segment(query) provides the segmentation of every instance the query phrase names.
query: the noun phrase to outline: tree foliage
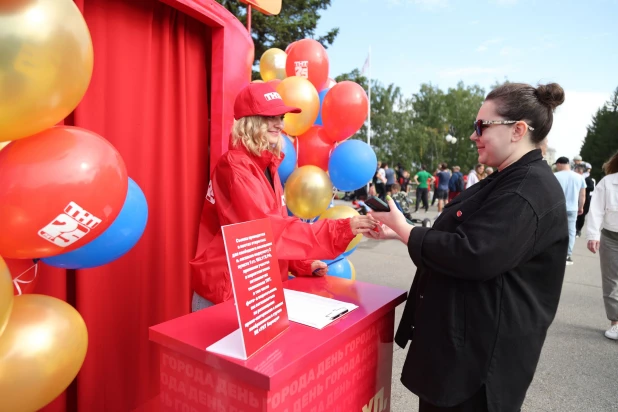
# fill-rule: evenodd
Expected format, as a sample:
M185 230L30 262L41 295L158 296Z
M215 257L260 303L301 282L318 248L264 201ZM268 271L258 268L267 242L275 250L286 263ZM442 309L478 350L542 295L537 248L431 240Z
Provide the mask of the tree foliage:
M450 88L445 92L438 87L430 84L422 84L418 92L407 98L395 84L384 85L372 79L371 98L371 143L380 161L394 165L401 164L404 168L416 170L423 163L432 171L442 162L447 162L449 166L458 165L466 172L477 162L477 152L469 137L473 129L473 122L484 99L484 90L477 86L466 86L461 82L454 88ZM350 80L357 82L367 91L368 80L356 69L351 72L336 77L336 81ZM352 138L367 141L367 123ZM446 141L447 133L457 137L457 142L453 144Z
M618 87L610 99L605 105L598 109L592 120L591 124L587 129L587 133L582 146L580 154L584 160L592 165L591 175L598 181L604 176L601 167L618 149Z
M252 12L251 25L255 49L255 59L254 64L258 63L261 56L268 48L278 48L284 50L292 42L306 38L313 38L326 47L333 43L339 31L338 27L331 29L325 34L317 35L316 30L320 17L320 12L331 6L331 0L284 0L282 6L281 13L276 16L268 16L256 11ZM237 0L216 0L221 4L246 26L246 5Z

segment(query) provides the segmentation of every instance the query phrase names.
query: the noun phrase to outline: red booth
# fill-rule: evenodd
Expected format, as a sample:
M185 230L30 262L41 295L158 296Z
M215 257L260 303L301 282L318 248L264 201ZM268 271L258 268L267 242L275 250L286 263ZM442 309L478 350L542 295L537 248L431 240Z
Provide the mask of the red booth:
M323 278L297 278L283 283L284 288L313 294L360 306L321 330L293 322L287 330L245 361L210 352L205 349L239 328L236 309L232 300L149 328L151 340L160 345L160 379L161 393L157 407L164 412L326 412L386 412L390 411L395 307L405 300L406 292L381 286L327 276Z
M85 17L94 45L94 73L86 96L65 123L86 128L104 136L118 149L125 161L129 174L144 191L149 203L149 221L142 239L131 252L115 262L96 269L68 271L42 266L36 292L56 296L69 302L79 310L88 327L89 345L85 362L77 378L67 391L43 410L48 411L130 411L144 406L159 393L159 361L157 347L148 340L148 327L190 313L190 261L195 251L200 218L212 164L227 148L234 98L238 91L249 82L254 50L251 38L239 21L219 4L211 0L75 0Z

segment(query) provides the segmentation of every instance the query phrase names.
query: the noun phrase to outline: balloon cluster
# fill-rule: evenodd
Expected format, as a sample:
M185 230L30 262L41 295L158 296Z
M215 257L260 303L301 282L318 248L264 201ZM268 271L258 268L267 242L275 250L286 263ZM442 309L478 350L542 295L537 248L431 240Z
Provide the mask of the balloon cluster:
M298 114L287 114L284 119L284 139L283 150L285 157L279 168L279 173L285 189L285 197L288 208L292 214L307 221L312 221L317 218L329 218L333 219L349 217L359 213L347 206L336 206L331 208L334 190L353 191L366 185L374 175L377 159L373 149L367 144L359 140L347 140L361 128L367 118L369 102L364 89L356 83L349 81L337 82L329 77L329 60L325 48L318 42L312 39L303 39L290 44L285 51L274 48L267 50L260 58L260 73L263 81L272 83L287 106L302 108L302 112ZM346 252L353 250L361 238L356 238ZM351 277L352 270L348 269L344 277Z
M58 125L75 109L86 93L93 72L93 46L88 27L79 9L72 0L3 1L0 7L0 214L2 232L0 243L0 375L7 377L0 386L0 411L30 411L40 409L60 394L76 376L86 356L88 337L85 321L71 305L50 296L29 294L34 288L39 259L52 266L76 269L95 267L113 261L127 252L136 244L145 229L148 211L146 199L140 187L128 177L125 163L113 145L97 134L82 128Z

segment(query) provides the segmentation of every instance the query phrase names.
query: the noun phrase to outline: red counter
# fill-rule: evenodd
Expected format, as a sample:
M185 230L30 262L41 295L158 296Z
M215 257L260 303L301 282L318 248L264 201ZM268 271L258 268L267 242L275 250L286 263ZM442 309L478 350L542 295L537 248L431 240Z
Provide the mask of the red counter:
M235 307L231 301L154 326L150 328L150 339L160 346L160 387L159 406L161 411L198 412L240 412L271 411L282 412L317 411L342 412L375 412L390 411L391 376L393 352L394 308L406 299L406 291L332 277L318 278L298 278L284 283L284 288L301 291L356 304L358 308L321 330L291 322L290 328L245 362L209 352L204 349L238 328Z

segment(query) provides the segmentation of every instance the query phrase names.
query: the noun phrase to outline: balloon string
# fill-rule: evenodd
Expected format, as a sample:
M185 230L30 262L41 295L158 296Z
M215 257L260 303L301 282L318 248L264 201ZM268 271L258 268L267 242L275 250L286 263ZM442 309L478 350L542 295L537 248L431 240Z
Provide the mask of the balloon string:
M18 296L22 295L22 291L20 286L19 283L26 284L28 284L32 282L36 279L38 272L38 260L35 264L27 269L15 278L13 280L14 285L18 293ZM20 277L24 275L28 272L33 269L34 267L34 276L32 280L26 281L20 280Z

